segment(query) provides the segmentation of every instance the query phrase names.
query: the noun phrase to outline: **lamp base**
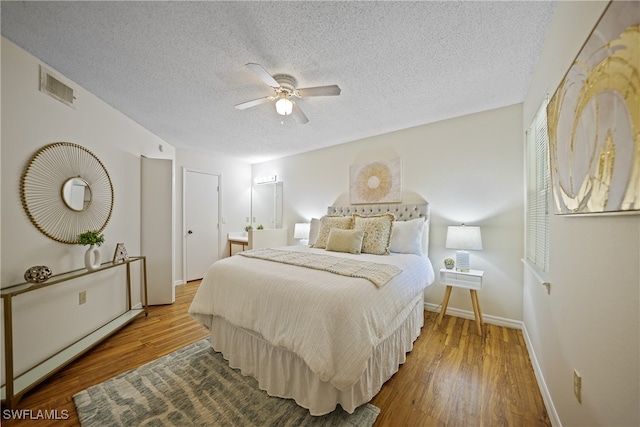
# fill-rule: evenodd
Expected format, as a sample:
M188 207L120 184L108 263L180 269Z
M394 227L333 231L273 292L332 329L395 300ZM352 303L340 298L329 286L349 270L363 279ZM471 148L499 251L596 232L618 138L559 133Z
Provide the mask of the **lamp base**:
M469 267L469 252L465 251L457 251L456 254L456 270L459 271L464 272L468 272L470 268Z

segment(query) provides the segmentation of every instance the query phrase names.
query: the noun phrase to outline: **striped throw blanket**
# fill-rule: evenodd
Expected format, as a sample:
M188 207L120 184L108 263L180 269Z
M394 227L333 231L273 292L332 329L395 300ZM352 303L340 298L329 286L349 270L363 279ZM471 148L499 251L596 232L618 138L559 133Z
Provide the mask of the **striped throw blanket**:
M306 252L301 252L273 249L268 248L266 249L258 249L240 252L237 254L247 257L277 262L319 270L350 277L367 279L379 288L383 286L391 279L403 270L393 265L341 258L328 255Z

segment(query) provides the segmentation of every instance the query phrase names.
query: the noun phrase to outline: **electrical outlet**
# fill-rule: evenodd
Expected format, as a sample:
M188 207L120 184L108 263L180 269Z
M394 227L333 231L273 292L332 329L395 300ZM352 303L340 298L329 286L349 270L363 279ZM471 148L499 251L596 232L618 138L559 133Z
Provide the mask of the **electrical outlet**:
M581 377L577 370L574 370L574 375L573 384L574 394L579 403L581 403Z
M81 291L79 294L79 305L82 305L86 303L86 291Z

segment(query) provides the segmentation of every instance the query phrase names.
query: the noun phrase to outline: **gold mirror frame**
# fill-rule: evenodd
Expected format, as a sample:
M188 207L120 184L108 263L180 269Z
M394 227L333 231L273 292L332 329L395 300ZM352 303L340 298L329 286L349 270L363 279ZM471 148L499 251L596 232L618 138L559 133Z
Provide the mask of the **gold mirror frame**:
M22 203L27 215L36 228L50 238L61 243L76 244L78 235L89 230L103 231L110 219L113 209L114 194L112 182L106 169L100 160L89 150L77 144L66 142L57 142L43 147L36 152L27 165L22 175L20 188ZM84 210L70 209L62 196L62 188L71 178L80 178L88 184L92 198Z

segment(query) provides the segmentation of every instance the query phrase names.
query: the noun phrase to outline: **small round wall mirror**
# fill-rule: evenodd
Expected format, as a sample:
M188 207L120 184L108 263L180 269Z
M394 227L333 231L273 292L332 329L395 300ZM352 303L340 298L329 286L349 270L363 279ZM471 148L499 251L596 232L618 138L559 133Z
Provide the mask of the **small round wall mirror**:
M61 189L61 197L68 208L77 212L81 212L87 209L91 203L91 187L87 181L79 177L74 177L66 180Z
M43 147L36 152L29 162L23 173L21 181L21 193L22 203L27 215L37 229L50 238L59 242L73 244L77 243L77 235L90 230L103 231L112 215L114 195L112 183L106 169L100 160L89 150L77 144L66 142L58 142Z

